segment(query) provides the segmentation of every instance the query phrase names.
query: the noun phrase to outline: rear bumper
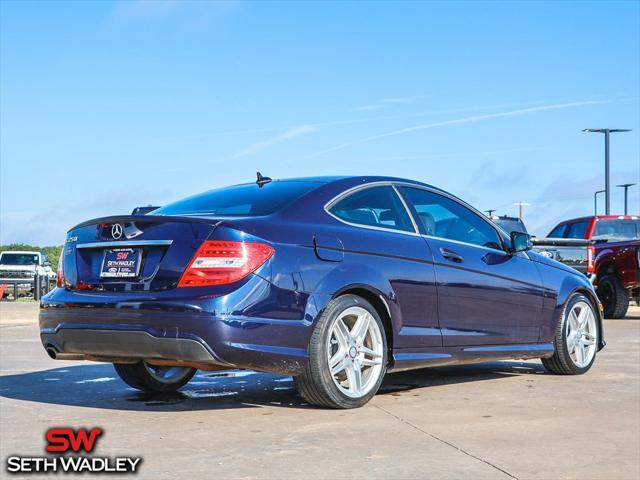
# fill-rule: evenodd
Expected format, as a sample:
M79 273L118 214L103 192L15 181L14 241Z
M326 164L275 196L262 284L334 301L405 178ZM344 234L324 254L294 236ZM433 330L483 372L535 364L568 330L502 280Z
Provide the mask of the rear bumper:
M48 352L53 349L51 356L73 356L77 355L82 358L111 359L119 359L123 361L129 359L153 359L174 360L178 362L221 364L219 360L215 358L202 341L198 341L194 339L156 337L144 331L79 328L63 328L51 333L42 333L41 338L43 345Z
M300 304L295 308L287 301L284 307L274 302L274 296L281 301L287 295L262 278L253 276L235 291L223 295L185 296L195 294L191 289L178 289L160 294L111 294L82 293L56 289L42 299L39 319L41 340L44 348L53 348L62 355L57 358L83 358L108 361L162 360L198 363L295 375L303 370L308 360L307 348L317 314L317 298L300 294Z

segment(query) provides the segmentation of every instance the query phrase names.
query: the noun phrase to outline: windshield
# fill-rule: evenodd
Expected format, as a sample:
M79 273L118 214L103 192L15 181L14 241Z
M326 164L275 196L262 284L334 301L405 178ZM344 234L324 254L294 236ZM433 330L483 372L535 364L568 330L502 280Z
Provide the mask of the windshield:
M17 253L2 253L0 256L0 265L18 265L23 266L38 265L39 261L39 257L37 254Z
M609 220L603 219L597 221L592 238L596 240L623 240L640 239L640 220L627 220L615 219Z
M493 220L495 223L508 233L517 232L528 233L522 221L516 218L499 218Z
M165 206L153 212L154 215L204 215L227 216L259 216L272 214L280 210L304 194L320 186L322 183L307 181L273 181L260 187L256 184L245 184L213 190L187 198Z

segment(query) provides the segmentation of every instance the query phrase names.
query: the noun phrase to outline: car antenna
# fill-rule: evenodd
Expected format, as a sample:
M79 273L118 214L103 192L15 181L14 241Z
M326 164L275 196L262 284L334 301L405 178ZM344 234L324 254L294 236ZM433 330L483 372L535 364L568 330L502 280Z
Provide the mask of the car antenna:
M272 182L272 178L268 177L263 176L258 170L257 174L257 178L256 183L259 187L260 188L266 184Z

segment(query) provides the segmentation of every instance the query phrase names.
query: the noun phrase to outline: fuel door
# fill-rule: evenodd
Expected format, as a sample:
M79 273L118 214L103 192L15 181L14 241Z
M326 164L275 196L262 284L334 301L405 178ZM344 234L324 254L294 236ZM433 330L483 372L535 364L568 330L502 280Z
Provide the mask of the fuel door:
M320 260L334 262L341 262L344 257L344 247L342 242L339 238L330 236L320 235L314 235L314 248L316 255Z

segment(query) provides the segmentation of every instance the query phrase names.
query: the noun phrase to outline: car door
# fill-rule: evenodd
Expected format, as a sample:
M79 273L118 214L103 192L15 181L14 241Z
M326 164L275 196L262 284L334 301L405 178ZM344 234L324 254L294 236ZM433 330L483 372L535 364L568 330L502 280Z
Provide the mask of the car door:
M491 345L537 342L542 312L543 296L540 276L534 264L525 253L511 254L506 251L507 238L483 216L456 199L439 191L403 186L400 191L417 219L425 240L429 245L434 258L438 304L438 316L445 346Z
M366 272L370 279L364 283L376 284L388 299L388 306L393 314L393 349L441 347L442 342L437 315L437 304L433 256L425 245L397 191L391 184L366 185L333 201L327 208L329 214L346 226L334 230L344 246L346 267L341 270L340 282L345 283L361 283L363 279L359 272Z

